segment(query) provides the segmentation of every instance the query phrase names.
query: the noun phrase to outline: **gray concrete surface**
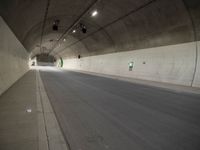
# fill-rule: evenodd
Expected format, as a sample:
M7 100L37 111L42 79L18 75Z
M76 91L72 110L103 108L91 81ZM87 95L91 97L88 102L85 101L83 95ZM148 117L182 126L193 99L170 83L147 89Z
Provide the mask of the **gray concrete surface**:
M32 70L25 74L25 75L3 94L0 97L0 150L68 150L67 145L65 141L54 113L50 104L42 82L39 74L36 70Z
M0 95L5 91L14 83L28 71L28 53L26 50L10 29L2 18L0 15L0 18L0 64Z
M35 72L31 71L26 74L18 81L3 94L0 97L0 150L37 150L38 146L38 136L37 115L36 92L36 79ZM27 110L32 111L28 113Z
M51 105L49 101L48 97L44 88L43 81L42 83L41 78L38 70L35 71L37 71L36 75L37 95L37 101L38 121L38 150L68 150L68 148L56 118Z
M66 139L72 150L102 150L106 149L115 150L134 150L132 149L142 150L200 150L200 111L200 95L174 92L152 87L130 83L112 79L67 71L63 71L55 69L46 70L42 69L41 74L42 79L49 98Z
M142 85L153 87L161 88L166 90L178 93L185 93L196 94L200 94L200 88L188 86L185 86L174 84L159 82L151 81L147 80L143 80L134 78L121 77L123 76L110 75L98 73L91 72L78 70L67 70L70 71L81 73L97 76L118 80L132 83ZM68 69L63 69L66 70Z
M71 69L91 72L103 74L112 75L131 78L168 83L181 85L188 86L200 87L200 73L197 65L200 61L198 53L196 53L196 42L186 43L182 44L157 47L145 49L141 49L125 52L118 52L110 54L99 55L87 57L70 59L63 59L63 67L67 69ZM131 72L129 69L129 63L133 61L133 68Z

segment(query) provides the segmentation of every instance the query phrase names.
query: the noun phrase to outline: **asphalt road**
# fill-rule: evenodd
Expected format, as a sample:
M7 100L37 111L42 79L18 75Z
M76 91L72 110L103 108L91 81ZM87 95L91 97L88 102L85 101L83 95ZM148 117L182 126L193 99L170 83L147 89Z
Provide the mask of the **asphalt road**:
M40 70L40 73L50 100L65 137L69 145L71 150L200 150L200 95L194 95L190 94L173 92L157 88L130 83L117 80L100 77L67 71Z

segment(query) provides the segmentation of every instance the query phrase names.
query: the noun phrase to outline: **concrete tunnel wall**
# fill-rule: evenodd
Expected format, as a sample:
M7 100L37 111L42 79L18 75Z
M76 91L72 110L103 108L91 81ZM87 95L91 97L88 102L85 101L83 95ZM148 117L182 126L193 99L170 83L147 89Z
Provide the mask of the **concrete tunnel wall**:
M200 6L198 1L184 1L180 0L172 1L163 0L159 1L155 1L146 7L110 25L105 27L104 29L108 34L114 45L104 43L107 39L100 36L100 31L91 36L80 41L75 44L70 45L64 50L59 53L64 59L64 68L80 70L119 76L170 83L188 86L200 87L200 63L199 59L200 53L200 34L199 29L200 25L199 14ZM129 71L128 65L130 62L134 62L134 67L132 71ZM71 54L75 54L76 58L70 58ZM77 57L79 53L82 57L80 60ZM84 52L81 52L84 45L85 47ZM99 52L105 52L104 54ZM95 53L93 52L95 48Z
M0 95L6 90L15 82L28 71L28 53L13 33L9 28L2 18L0 15L0 18L0 63Z
M26 2L14 0L2 0L0 7L0 12L2 16L25 47L33 56L43 52L48 53L58 58L62 57L64 60L64 68L88 71L134 78L191 86L200 87L200 77L199 46L200 36L200 2L197 0L176 0L172 1L164 0L126 0L122 3L120 0L114 1L101 0L96 3L94 8L99 11L99 16L93 18L88 14L81 18L81 22L88 28L87 34L84 34L78 30L74 35L71 31L58 41L59 37L64 34L77 16L79 14L89 6L92 0L86 3L80 0L75 3L70 3L70 1L56 0L52 0L49 4L44 1L28 1ZM52 31L52 24L56 18L60 20L60 26L67 27L56 31ZM134 65L133 71L129 71L128 64L133 61ZM43 17L48 5L48 9L46 19ZM81 59L76 58L80 55Z
M160 82L164 82L188 86L200 87L200 64L199 57L200 51L199 46L200 48L200 42L198 42L198 54L197 51L197 42L190 42L188 43L166 46L152 48L136 50L125 52L121 52L96 56L86 57L79 59L78 58L74 59L64 59L64 68L69 69L73 69L105 74L114 75L133 78L156 81ZM129 71L129 66L127 65L131 62L134 62L134 66L132 71ZM195 62L197 58L198 62Z

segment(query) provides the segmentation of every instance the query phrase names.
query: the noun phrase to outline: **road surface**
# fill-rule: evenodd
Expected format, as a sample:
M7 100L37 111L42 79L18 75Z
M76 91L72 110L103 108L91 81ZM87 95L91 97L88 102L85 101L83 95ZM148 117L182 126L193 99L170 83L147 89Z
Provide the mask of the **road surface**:
M153 87L135 84L117 80L74 72L68 71L60 71L55 69L47 70L41 69L40 73L49 98L68 144L71 150L200 150L200 95L195 95L183 93L178 93Z

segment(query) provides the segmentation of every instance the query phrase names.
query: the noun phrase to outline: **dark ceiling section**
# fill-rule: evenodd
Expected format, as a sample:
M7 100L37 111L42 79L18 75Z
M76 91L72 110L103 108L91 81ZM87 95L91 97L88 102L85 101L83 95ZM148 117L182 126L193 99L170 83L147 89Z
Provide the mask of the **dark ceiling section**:
M53 63L57 60L54 58L54 56L49 55L45 53L41 53L43 54L37 54L36 57L38 62L45 62L49 63Z
M175 0L171 1L167 0L100 0L96 1L94 0L50 0L46 21L44 28L44 33L42 37L42 52L51 54L57 57L61 56L66 57L89 56L115 52L120 51L125 51L146 48L189 42L200 39L200 4L199 0ZM40 46L42 27L44 21L45 11L47 7L47 0L0 0L0 13L19 39L24 45L28 51L32 51L32 55L40 54ZM77 25L67 34L62 34L81 16L82 16ZM52 28L53 23L56 19L60 20L58 31L53 31ZM85 34L80 31L80 22L87 28L87 33ZM98 10L99 14L95 17L91 17L91 12L94 10ZM73 29L77 29L76 33L72 33Z
M194 33L196 37L196 41L197 39L199 42L200 38L200 0L183 0L183 1L185 4L190 16L192 20L192 22L194 29Z
M46 0L1 0L0 3L1 8L0 9L0 13L1 15L8 24L10 27L14 32L20 41L24 44L27 49L28 50L29 50L24 41L25 41L27 37L27 33L33 28L36 28L36 26L38 30L36 31L39 33L41 33L41 24L43 20L44 12L45 12Z

